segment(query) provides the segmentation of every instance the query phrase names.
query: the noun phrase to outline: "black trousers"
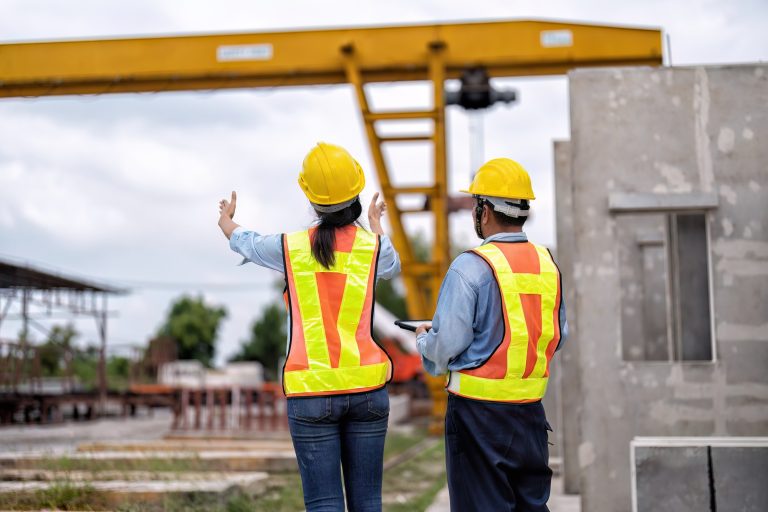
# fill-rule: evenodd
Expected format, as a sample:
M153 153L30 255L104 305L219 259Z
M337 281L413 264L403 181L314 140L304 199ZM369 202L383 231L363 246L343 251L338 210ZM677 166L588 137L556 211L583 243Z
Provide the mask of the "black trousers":
M449 395L445 424L447 473L451 507L451 512L548 512L547 503L550 493L552 472L548 466L548 439L547 430L551 430L541 403L516 404L480 401Z

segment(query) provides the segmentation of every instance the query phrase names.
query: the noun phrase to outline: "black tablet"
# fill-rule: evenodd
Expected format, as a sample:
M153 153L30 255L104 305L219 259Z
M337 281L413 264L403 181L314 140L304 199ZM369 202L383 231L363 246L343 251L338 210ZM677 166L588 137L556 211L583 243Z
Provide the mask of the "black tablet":
M431 325L432 320L397 320L393 323L402 329L410 331L415 332L417 328L421 325L425 323L430 323Z

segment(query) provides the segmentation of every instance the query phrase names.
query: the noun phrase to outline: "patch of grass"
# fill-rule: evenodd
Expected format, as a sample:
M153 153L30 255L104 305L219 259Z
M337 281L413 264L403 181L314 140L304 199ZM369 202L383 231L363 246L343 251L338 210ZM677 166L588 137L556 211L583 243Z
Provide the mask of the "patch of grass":
M267 491L260 496L254 499L253 505L249 508L249 512L299 512L305 510L301 480L298 472L284 475L274 481L274 485L270 487Z
M42 509L87 511L94 510L106 510L108 506L105 496L90 485L75 485L66 481L53 482L48 488L35 491L14 493L6 493L0 494L0 507L18 510L38 510Z
M384 450L384 459L385 461L391 457L403 452L413 446L417 444L426 438L426 430L420 429L413 432L414 433L391 432L387 433Z
M384 512L423 512L434 500L439 491L446 485L444 450L444 443L441 439L437 444L405 463L396 467L385 473L383 485L384 493Z
M167 458L127 459L107 460L74 458L63 456L62 457L41 459L35 466L48 471L88 471L97 472L106 471L125 472L130 471L169 472L213 471L217 470L198 457L179 459Z
M236 491L235 493L218 496L207 495L203 493L197 494L172 495L168 497L161 503L155 504L138 502L122 504L116 508L116 512L250 512L257 509L254 497L241 491Z

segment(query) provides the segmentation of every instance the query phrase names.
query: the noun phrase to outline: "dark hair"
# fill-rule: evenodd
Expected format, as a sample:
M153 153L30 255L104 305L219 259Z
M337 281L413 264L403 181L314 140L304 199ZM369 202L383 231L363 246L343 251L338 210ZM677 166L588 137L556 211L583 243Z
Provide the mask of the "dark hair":
M362 213L362 206L358 197L351 205L337 212L327 213L316 211L319 221L312 240L312 253L316 260L326 268L330 269L335 264L335 249L336 229L354 223Z

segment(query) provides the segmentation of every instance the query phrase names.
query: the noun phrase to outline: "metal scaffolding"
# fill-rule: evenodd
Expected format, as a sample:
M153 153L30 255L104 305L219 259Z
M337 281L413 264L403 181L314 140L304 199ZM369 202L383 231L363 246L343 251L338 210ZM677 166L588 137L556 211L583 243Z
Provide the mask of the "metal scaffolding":
M103 409L107 396L106 360L107 322L111 313L108 309L108 295L125 294L126 290L65 276L23 264L0 259L0 395L22 399L24 395L43 394L39 350L29 342L30 327L48 335L48 329L40 320L53 319L70 319L89 316L95 320L99 338L98 387L98 405ZM22 323L21 333L16 340L1 337L3 323L8 320L16 320ZM67 368L66 382L72 392L71 353L64 361Z

